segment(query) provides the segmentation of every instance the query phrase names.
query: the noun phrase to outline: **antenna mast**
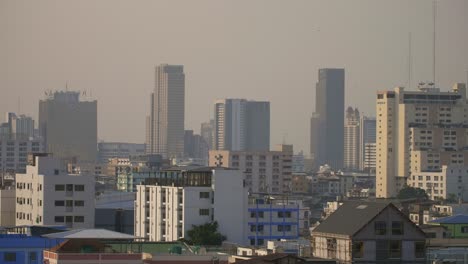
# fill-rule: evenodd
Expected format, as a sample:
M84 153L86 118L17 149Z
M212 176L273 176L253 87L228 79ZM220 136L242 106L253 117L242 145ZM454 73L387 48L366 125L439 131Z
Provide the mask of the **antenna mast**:
M435 86L436 80L436 24L437 6L437 2L434 0L433 3L433 82Z
M412 75L412 34L413 33L409 32L408 41L409 41L408 52L408 89L411 89Z

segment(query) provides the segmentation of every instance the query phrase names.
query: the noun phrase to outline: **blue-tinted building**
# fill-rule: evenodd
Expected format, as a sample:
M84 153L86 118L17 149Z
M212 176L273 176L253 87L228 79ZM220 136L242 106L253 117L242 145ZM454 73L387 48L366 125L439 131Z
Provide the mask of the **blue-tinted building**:
M248 212L248 228L247 232L250 245L255 246L259 246L264 245L267 240L293 239L297 239L306 232L309 226L309 208L303 207L301 200L284 197L279 197L267 196L263 197L259 196L249 197Z

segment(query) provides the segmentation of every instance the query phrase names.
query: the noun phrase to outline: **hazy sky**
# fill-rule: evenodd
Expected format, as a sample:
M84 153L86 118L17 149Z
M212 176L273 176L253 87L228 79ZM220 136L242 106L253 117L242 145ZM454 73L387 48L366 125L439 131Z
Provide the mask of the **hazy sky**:
M413 82L432 80L432 1L425 0L383 1L370 0L366 1L284 1L267 0L205 1L200 0L134 1L102 0L98 1L38 1L0 0L0 112L13 111L31 115L37 119L38 102L44 95L44 91L64 89L68 80L70 90L87 90L98 102L99 139L109 141L144 142L145 117L149 112L149 97L154 85L154 66L161 63L184 64L186 76L186 128L199 131L200 124L213 116L212 102L218 98L242 98L271 101L271 145L285 141L294 145L296 151L303 150L309 153L309 119L315 108L315 86L318 68L342 67L346 69L346 105L357 106L364 114L375 115L375 90L391 89L398 85L407 86L408 74L408 34L412 33ZM437 83L446 91L456 82L465 82L468 68L468 1L463 0L438 1L437 28Z

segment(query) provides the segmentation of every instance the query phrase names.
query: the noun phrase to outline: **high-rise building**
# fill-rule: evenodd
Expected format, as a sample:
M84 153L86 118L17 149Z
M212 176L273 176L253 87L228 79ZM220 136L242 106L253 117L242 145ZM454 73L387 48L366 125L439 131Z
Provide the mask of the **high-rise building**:
M12 139L29 139L35 137L34 129L35 131L34 121L32 118L24 115L17 115L11 112L6 112L6 122L0 125L0 137Z
M352 106L347 108L346 115L346 120L344 128L344 168L348 170L355 171L359 169L360 151L360 116L359 112L357 108L353 110Z
M42 140L36 139L18 139L14 138L10 139L0 137L0 174L5 173L13 174L18 173L25 173L28 162L27 158L30 153L44 153L44 146Z
M316 87L316 108L311 120L311 155L314 159L315 165L317 167L324 164L328 164L334 168L339 169L343 168L344 134L344 97L345 75L344 69L319 69L318 80Z
M66 169L61 160L50 156L32 156L32 164L28 165L26 173L22 174L16 174L16 225L62 225L71 228L93 228L95 208L94 202L95 188L95 180L93 175L89 174L69 174Z
M274 151L238 151L216 150L210 151L209 165L215 167L223 167L236 169L244 173L245 181L245 185L250 192L259 193L272 193L276 194L289 193L292 191L291 182L293 149L293 145L278 145Z
M208 145L209 150L212 150L214 145L215 131L215 123L213 119L212 118L209 122L203 123L201 125L200 135L205 141Z
M154 91L151 95L151 103L150 116L147 117L146 126L146 154L159 154L166 158L182 157L184 153L184 127L185 95L185 77L184 70L182 65L174 65L162 64L155 67L155 87Z
M202 165L208 164L208 155L209 149L208 145L205 141L205 139L201 136L193 133L193 130L185 130L184 141L184 158L191 158L196 160L200 160L204 161Z
M68 91L58 91L50 94L45 100L40 100L39 105L39 128L47 152L53 153L54 157L71 160L77 160L84 162L94 162L97 158L97 100L87 101L80 100L80 92Z
M468 200L468 193L464 188L468 188L468 177L466 173L468 162L466 149L468 148L468 119L465 114L468 110L465 84L455 84L451 92L442 92L431 83L427 85L420 82L419 91L406 91L399 86L392 91L377 92L377 110L376 197L395 197L406 184L426 190L430 197L447 197L451 195ZM457 182L458 188L447 193L445 180ZM440 174L445 171L445 175ZM438 172L436 176L433 172Z
M214 149L219 150L248 151L268 151L270 138L270 103L266 102L248 101L244 99L224 99L215 101L215 130Z
M375 173L375 163L376 129L376 120L374 117L370 117L362 116L360 122L360 170L368 172ZM370 151L369 153L366 151Z

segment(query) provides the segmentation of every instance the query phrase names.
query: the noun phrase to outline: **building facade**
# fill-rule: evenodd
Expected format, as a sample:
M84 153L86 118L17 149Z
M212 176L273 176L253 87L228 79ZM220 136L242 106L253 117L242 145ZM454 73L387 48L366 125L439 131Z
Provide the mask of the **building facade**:
M184 70L182 65L174 65L162 64L155 67L155 87L154 91L151 95L151 103L150 114L147 118L146 127L146 154L157 154L161 155L165 158L173 158L182 156L184 152L184 134L185 100L185 77Z
M360 122L360 152L359 150L360 158L360 163L359 161L361 171L375 173L375 154L376 132L376 120L374 117L370 117L362 116Z
M26 167L28 163L28 154L33 153L44 153L44 147L42 139L11 138L0 137L0 174L7 173L15 174L16 172L20 173L24 173L26 171Z
M243 99L223 99L216 101L214 106L215 110L215 128L214 149L219 150L246 151L268 151L270 144L270 102L264 102L250 101Z
M292 197L269 196L265 197L260 195L254 195L249 197L249 206L248 211L249 213L247 221L248 225L248 237L249 245L254 246L265 246L267 240L296 239L308 232L310 209L303 206L302 200Z
M421 83L418 91L406 91L400 87L392 91L377 92L377 128L376 175L377 179L376 194L379 198L395 197L400 189L406 186L407 179L411 180L410 184L413 185L412 176L423 176L427 173L441 172L443 165L450 166L467 166L468 157L465 158L468 143L467 138L468 120L465 113L468 107L466 100L466 89L465 84L455 84L451 92L442 92L432 84ZM453 194L457 196L462 196L461 188ZM461 182L468 181L465 173L461 178ZM423 186L426 191L431 191L433 186Z
M33 162L27 166L26 174L16 173L16 225L62 225L72 228L90 228L94 227L94 210L95 180L93 175L68 174L60 159L49 156L34 156Z
M311 156L314 157L316 167L327 163L337 170L343 168L344 132L344 104L345 82L345 73L344 69L319 69L318 80L316 87L316 108L311 120Z
M360 162L360 115L358 109L354 109L349 106L346 112L346 117L344 129L344 167L346 170L355 171L360 168L359 160Z
M242 244L246 242L244 219L247 209L247 191L244 187L242 176L239 171L220 168L215 169L204 167L175 167L160 172L143 185L137 185L137 195L135 203L135 236L144 238L150 241L174 241L187 237L187 233L193 226L217 221L219 225L219 232L227 237L227 241Z
M292 159L293 153L292 145L278 145L275 151L236 151L216 150L210 151L209 166L230 168L237 169L243 173L245 178L245 184L250 192L259 193L286 193L291 192Z
M97 101L86 101L80 100L80 92L66 91L59 91L49 94L47 98L39 101L39 131L44 140L44 144L46 152L53 153L54 157L70 160L77 160L85 162L95 162L97 157Z
M109 160L113 158L130 158L131 156L144 155L145 153L145 144L132 143L114 142L98 142L98 162L104 164L108 163Z

